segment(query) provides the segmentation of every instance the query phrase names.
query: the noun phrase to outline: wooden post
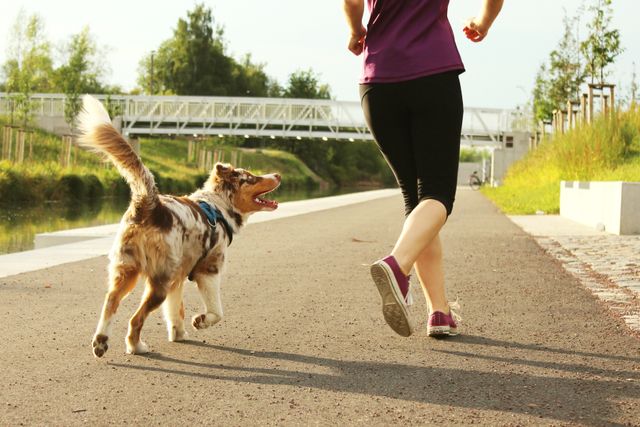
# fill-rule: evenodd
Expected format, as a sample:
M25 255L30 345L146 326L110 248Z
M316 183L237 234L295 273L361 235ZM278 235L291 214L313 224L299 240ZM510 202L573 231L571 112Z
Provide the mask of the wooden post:
M587 104L588 94L584 93L583 93L580 101L581 103L581 122L583 125L587 123Z
M212 151L207 151L206 157L205 168L206 170L210 170L212 169L212 165L213 153Z
M573 107L571 101L567 101L567 118L568 124L567 122L567 127L569 130L573 128Z
M63 144L62 149L60 163L61 167L65 168L70 166L71 155L71 151L72 137L68 135L64 135L62 140Z
M24 159L24 146L26 130L20 129L17 134L15 150L15 155L14 159L17 164L23 163Z
M29 145L29 150L28 159L30 162L33 158L33 141L34 133L33 131L29 131L29 139L28 137Z
M188 163L190 162L192 157L194 148L194 144L192 140L189 140L188 143L187 162Z
M11 160L11 153L13 142L13 127L9 126L5 126L5 134L2 146L2 159Z
M603 92L602 97L602 112L604 116L604 117L608 117L609 113L609 105L608 103L609 95L605 95Z
M591 123L593 120L594 109L593 96L593 86L590 84L588 87L588 95L589 103L588 114L588 123Z
M615 85L611 85L610 88L610 102L611 108L610 108L612 116L614 114L615 110Z
M205 156L203 148L198 151L197 166L200 169L204 169L204 158Z

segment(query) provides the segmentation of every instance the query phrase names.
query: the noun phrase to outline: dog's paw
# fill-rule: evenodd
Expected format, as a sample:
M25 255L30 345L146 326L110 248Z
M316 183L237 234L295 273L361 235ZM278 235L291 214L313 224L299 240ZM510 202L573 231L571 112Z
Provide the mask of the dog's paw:
M98 334L94 336L92 342L93 352L94 356L100 358L105 354L108 349L108 336L102 334Z
M137 341L139 342L134 345L132 344L127 341L126 346L126 353L129 354L145 354L149 352L149 348L147 344L142 341Z
M218 323L222 318L222 317L214 313L207 313L203 314L194 316L192 320L192 324L195 329L204 329L214 325Z
M176 326L172 326L168 333L168 340L171 342L176 342L183 341L187 335L185 330L183 329L185 328L179 328Z

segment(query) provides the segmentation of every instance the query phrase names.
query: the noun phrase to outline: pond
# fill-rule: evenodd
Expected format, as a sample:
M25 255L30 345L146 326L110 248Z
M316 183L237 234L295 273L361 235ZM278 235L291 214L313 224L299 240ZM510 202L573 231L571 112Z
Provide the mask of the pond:
M91 203L75 204L46 203L40 206L0 206L0 255L33 249L36 234L75 228L89 227L107 224L117 223L128 206L128 199L98 199ZM280 202L307 199L367 190L372 188L331 188L327 189L287 188L280 188L271 196Z

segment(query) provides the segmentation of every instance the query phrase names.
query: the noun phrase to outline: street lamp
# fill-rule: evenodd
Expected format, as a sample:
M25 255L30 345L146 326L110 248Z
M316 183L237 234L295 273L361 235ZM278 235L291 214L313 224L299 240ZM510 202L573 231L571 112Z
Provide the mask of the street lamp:
M150 95L154 95L154 59L155 51L151 50L150 63Z

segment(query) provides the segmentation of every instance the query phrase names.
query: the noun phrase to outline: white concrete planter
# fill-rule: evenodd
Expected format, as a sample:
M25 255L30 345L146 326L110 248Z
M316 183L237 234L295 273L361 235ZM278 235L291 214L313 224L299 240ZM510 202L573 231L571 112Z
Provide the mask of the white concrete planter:
M612 233L621 235L640 234L640 182L602 181L590 182L562 181L560 195L560 215L574 221Z

